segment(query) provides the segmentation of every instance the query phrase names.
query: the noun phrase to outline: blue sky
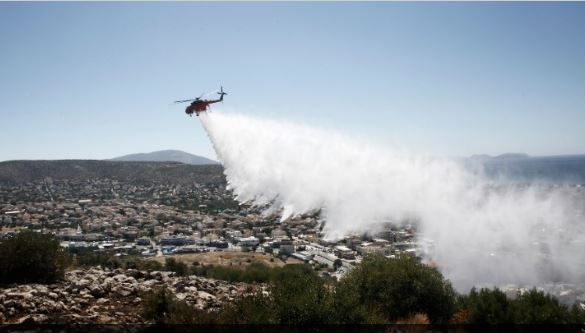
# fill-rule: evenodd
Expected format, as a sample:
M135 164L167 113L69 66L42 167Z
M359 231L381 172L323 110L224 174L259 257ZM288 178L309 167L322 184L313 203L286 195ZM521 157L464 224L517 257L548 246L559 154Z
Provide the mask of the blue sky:
M173 100L191 98L223 85L230 94L220 109L317 126L395 143L433 154L457 156L485 153L524 152L533 155L585 154L585 3L350 3L344 2L306 3L107 3L0 3L0 112L2 127L0 159L108 158L129 153L176 149L215 158L212 146L197 119L185 116L183 106L170 104Z

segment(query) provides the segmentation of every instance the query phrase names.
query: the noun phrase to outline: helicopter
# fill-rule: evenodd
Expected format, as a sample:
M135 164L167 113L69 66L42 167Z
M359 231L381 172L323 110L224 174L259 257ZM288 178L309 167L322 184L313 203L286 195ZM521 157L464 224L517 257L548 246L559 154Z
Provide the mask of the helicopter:
M198 117L200 112L204 112L208 109L210 104L216 103L218 102L222 102L224 95L227 95L227 93L223 91L223 87L220 87L220 91L216 93L220 95L220 98L216 100L209 100L201 99L202 95L194 99L191 99L175 101L174 103L178 103L193 102L185 109L185 113L191 116L195 113Z

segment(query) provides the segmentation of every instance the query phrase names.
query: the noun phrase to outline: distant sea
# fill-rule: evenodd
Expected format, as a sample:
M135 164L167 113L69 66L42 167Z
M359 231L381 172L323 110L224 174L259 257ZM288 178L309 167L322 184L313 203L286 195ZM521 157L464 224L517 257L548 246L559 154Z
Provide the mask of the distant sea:
M503 157L473 157L463 160L466 167L475 173L482 174L491 180L504 182L519 183L569 184L585 184L585 155L574 155L554 156L538 157L522 156Z

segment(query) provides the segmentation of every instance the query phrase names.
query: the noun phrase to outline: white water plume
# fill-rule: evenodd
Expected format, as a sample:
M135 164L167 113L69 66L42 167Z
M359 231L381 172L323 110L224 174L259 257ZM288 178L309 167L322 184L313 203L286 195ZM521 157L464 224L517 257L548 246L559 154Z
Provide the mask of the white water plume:
M428 258L437 262L440 269L461 290L480 284L535 284L553 280L576 282L583 279L581 268L585 254L585 225L582 214L576 204L583 200L575 194L576 188L555 188L534 186L496 186L479 176L472 174L454 160L420 155L401 149L392 149L332 132L286 122L265 120L242 115L218 113L201 113L200 118L211 139L219 159L224 167L229 187L240 202L251 202L260 205L270 203L283 210L283 218L322 208L322 217L326 222L324 232L327 238L336 239L355 232L373 231L381 221L417 221L418 237L433 240Z

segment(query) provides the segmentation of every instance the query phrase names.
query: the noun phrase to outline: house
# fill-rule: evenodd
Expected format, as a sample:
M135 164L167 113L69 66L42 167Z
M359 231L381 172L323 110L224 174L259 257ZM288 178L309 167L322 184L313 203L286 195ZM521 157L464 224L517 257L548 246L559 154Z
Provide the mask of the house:
M369 254L380 254L386 256L390 255L392 251L393 250L389 247L382 246L378 245L374 245L371 243L363 243L362 245L357 247L356 250L359 255L364 256L368 255Z
M286 231L280 229L276 229L271 231L271 237L275 239L281 239L288 238Z
M336 246L334 252L336 256L340 258L352 260L355 259L355 253L349 248L345 246L339 245L340 246Z
M143 237L136 240L136 245L141 246L149 246L150 244L150 238L144 237Z
M228 248L228 242L223 240L210 240L208 244L209 247L222 248Z
M280 241L280 248L279 253L287 255L291 255L295 250L292 240L288 239L284 239Z
M166 238L161 238L160 241L160 245L163 246L171 245L178 246L190 245L195 244L195 241L192 239L184 237L170 237Z
M253 236L249 236L251 237L242 237L238 238L238 242L240 245L241 246L253 247L258 245L259 243L259 239Z
M326 253L322 252L318 252L314 253L313 261L317 262L317 263L325 265L329 268L334 268L335 264L335 262L338 258L331 254Z
M302 253L296 252L291 254L292 257L300 260L304 262L304 263L308 263L311 260L313 256L309 254L305 253Z

